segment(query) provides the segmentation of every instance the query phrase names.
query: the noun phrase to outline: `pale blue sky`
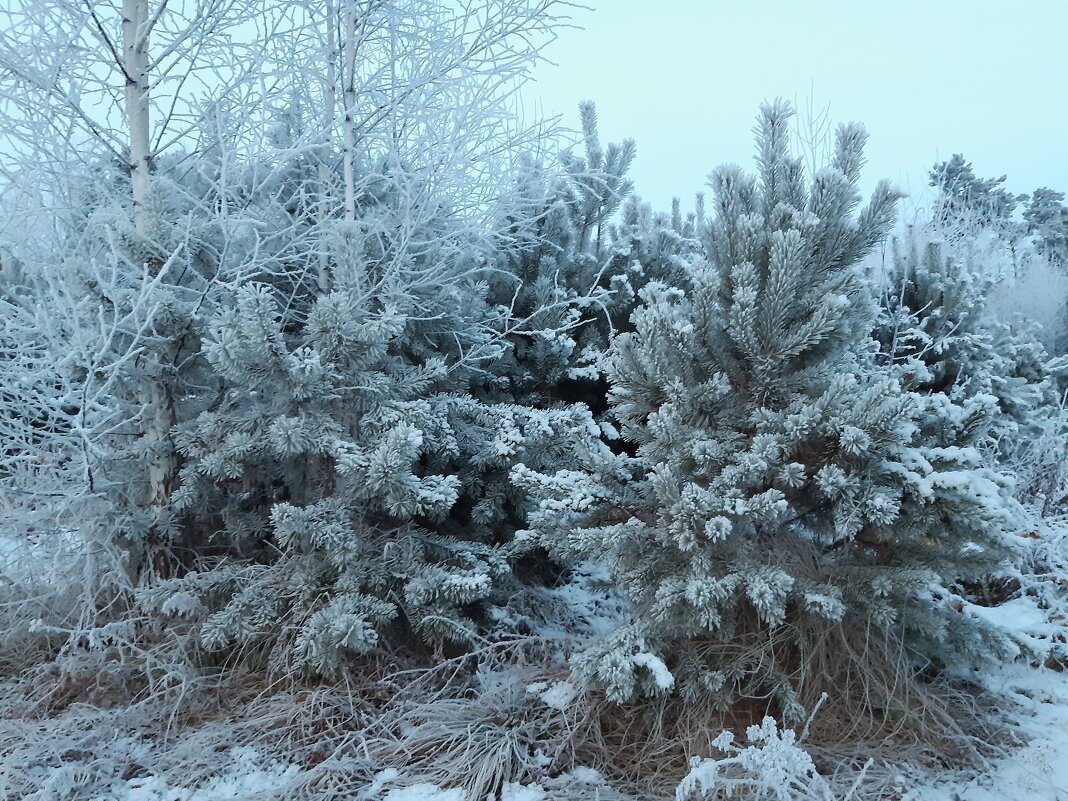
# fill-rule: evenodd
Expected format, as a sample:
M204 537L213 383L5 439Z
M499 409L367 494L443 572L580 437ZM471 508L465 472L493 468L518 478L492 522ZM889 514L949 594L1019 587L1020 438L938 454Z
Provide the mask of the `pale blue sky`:
M576 103L585 98L596 100L604 142L635 137L639 155L632 172L641 195L665 210L673 194L681 196L687 209L710 169L727 160L751 165L751 126L760 100L779 96L828 109L834 121L860 120L870 131L865 187L886 176L915 195L924 191L929 166L962 151L982 178L1009 174L1008 189L1026 193L1043 184L1068 192L1068 0L664 0L585 0L594 9L574 15L584 30L566 30L545 52L558 66L541 65L524 96L542 101L546 113L564 113L567 122L577 123Z

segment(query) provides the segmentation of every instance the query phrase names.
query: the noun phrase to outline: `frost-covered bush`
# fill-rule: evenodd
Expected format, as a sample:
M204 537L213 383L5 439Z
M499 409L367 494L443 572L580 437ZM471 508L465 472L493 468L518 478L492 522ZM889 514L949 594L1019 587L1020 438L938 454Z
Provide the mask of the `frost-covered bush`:
M835 794L830 785L818 772L809 754L797 744L795 731L780 728L772 717L765 717L761 724L749 726L746 731L747 744L736 744L733 732L723 731L710 745L724 756L716 758L692 758L689 772L676 789L676 801L707 798L742 798L754 801L851 801L863 777L863 771L845 796Z
M345 653L366 651L386 629L436 642L470 640L482 603L509 574L510 535L523 523L527 497L507 476L517 459L547 466L568 463L567 441L595 430L587 410L560 405L547 362L531 353L567 348L553 364L577 365L572 334L597 287L520 294L510 303L490 295L503 274L495 261L510 245L547 249L550 235L516 196L498 200L517 218L516 232L483 230L442 205L420 178L385 160L358 182L358 218L343 222L335 203L324 202L319 155L302 145L298 117L293 131L260 154L271 167L230 154L225 140L199 154L160 160L145 231L135 230L122 197L122 175L78 185L90 215L69 220L67 238L19 260L5 253L3 356L4 473L27 499L9 521L13 536L64 526L127 563L118 595L137 587L141 613L161 616L211 649L265 645L282 662L292 659L326 673L340 668ZM570 165L552 184L566 188L590 239L628 190L620 176L606 189L589 176L624 172L629 154L611 147L605 166ZM127 601L99 603L121 617ZM524 404L533 389L541 394L537 409ZM34 496L71 498L34 505Z
M375 285L352 269L347 283L335 276L333 292L314 298L306 321L285 331L278 299L267 286L249 285L238 290L234 307L221 313L208 329L204 351L221 379L217 404L175 432L185 462L173 503L193 554L184 574L154 584L142 594L149 606L173 618L197 621L201 642L210 649L281 642L296 649L273 654L284 665L291 659L326 674L339 670L345 654L373 650L388 623L430 641L466 642L474 636L473 610L497 588L508 571L506 542L510 519L521 512L523 497L507 482L507 469L519 458L555 465L564 455L564 442L593 424L580 407L538 411L510 404L482 404L468 393L473 373L460 364L463 355L492 344L491 320L478 317L479 287L454 279L422 284L410 274L396 273Z
M559 169L548 169L542 162L526 161L511 191L505 219L511 238L495 255L495 269L490 279L490 301L506 309L520 323L509 331L509 381L515 398L538 406L553 402L563 384L597 377L596 363L607 344L606 306L612 296L604 280L602 251L606 248L609 220L633 188L625 176L636 153L633 140L601 148L593 103L581 105L585 158L564 151Z
M808 179L786 149L789 108L779 103L762 107L757 130L759 176L752 177L733 165L712 174L713 212L685 290L654 283L644 289L631 332L617 338L608 358L612 411L637 453L613 456L582 442L575 446L584 469L547 472L520 466L514 478L542 501L531 519L531 535L563 560L597 558L607 564L634 602L633 621L592 646L577 662L579 672L621 701L674 688L688 698L726 706L741 698L770 698L791 718L819 680L814 653L832 632L897 641L933 660L980 660L1012 649L996 631L963 618L953 606L953 583L995 570L1010 551L1009 479L986 465L977 446L990 430L992 410L986 396L958 403L945 395L935 401L908 390L878 365L871 333L877 315L858 263L883 238L892 222L897 192L881 182L869 204L855 214L865 132L856 124L839 128L833 163Z

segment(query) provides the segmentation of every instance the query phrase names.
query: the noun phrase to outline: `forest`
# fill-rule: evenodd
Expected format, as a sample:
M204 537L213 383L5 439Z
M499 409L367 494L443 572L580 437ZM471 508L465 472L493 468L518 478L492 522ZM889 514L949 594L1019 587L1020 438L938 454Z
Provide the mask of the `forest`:
M868 133L846 121L814 143L793 103L754 97L753 146L753 162L712 168L706 192L655 210L628 176L639 151L635 140L603 141L593 101L561 120L519 114L518 92L575 7L564 0L6 0L0 7L0 799L155 801L614 801L756 799L771 801L1054 801L1068 796L1068 406L1068 207L1056 187L1016 195L957 153L928 168L932 203L906 214L904 193L889 180L862 194Z

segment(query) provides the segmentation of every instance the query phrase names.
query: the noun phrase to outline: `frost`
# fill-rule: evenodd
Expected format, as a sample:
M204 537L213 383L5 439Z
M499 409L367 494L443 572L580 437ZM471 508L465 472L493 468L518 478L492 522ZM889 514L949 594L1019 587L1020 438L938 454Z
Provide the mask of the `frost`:
M854 797L860 778L854 784L854 789L844 796L836 797L828 783L817 772L809 754L796 744L796 734L790 730L780 730L774 719L766 716L761 724L748 727L746 733L748 745L735 745L732 732L724 731L712 742L712 746L726 755L720 758L691 759L690 771L676 789L676 801L737 796L754 801L848 801Z
M579 783L596 785L605 783L605 780L601 773L593 769L579 766L575 768L567 774L563 774L560 778Z
M233 760L222 775L197 787L187 787L173 784L164 777L158 776L130 779L107 795L94 797L91 801L254 801L265 798L283 799L280 789L300 772L298 766L283 764L273 760L266 760L253 748L234 748L231 753ZM463 801L460 799L443 799L440 801Z

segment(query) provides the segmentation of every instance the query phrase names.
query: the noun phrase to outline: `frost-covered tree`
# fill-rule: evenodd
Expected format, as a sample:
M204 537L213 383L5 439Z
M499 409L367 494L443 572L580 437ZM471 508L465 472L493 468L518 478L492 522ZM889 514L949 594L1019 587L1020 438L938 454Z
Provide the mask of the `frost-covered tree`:
M1042 187L1037 189L1026 199L1023 214L1028 233L1034 235L1036 250L1063 268L1068 268L1068 208L1063 205L1064 193Z
M391 219L390 234L400 240L436 225L440 218L458 214L486 229L492 226L502 185L512 176L514 155L553 137L551 124L520 125L510 110L514 97L560 24L566 23L569 4L563 0L484 1L458 4L444 0L414 0L402 4L383 0L301 0L282 4L289 22L285 29L269 38L272 84L275 96L295 98L292 132L309 149L308 158L316 164L317 180L304 183L304 200L321 240L315 278L327 292L327 253L333 222L367 221L366 196L379 194L383 178L395 188L395 198L411 200L411 206Z
M962 154L954 154L951 159L934 165L929 174L930 186L938 190L939 196L936 202L941 213L946 219L961 215L972 216L984 224L1009 222L1020 201L1025 196L1015 196L1002 186L1008 178L1004 175L993 179L981 179L976 176L971 162L966 162Z
M654 281L677 287L687 286L689 264L700 251L699 239L704 225L704 196L698 195L696 210L683 219L679 199L674 199L671 214L653 213L652 208L635 197L628 198L621 211L619 222L610 226L611 253L605 270L613 292L609 305L613 332L624 331L630 329L630 317L638 302L638 294L643 287Z
M797 715L819 683L819 648L839 636L904 638L909 647L935 660L980 659L1000 650L999 635L955 611L953 583L994 569L1008 552L1006 478L985 467L975 445L990 423L984 404L929 403L875 365L871 334L876 312L858 263L882 240L892 222L898 194L884 181L857 213L865 131L857 124L839 127L832 163L809 178L787 149L790 108L781 102L761 107L757 128L757 177L730 165L712 173L712 214L685 290L654 283L645 288L630 332L617 337L608 359L613 411L636 455L612 455L578 444L585 469L550 472L518 467L514 478L542 500L528 534L563 560L603 560L634 602L633 621L589 648L577 661L578 671L618 701L675 688L691 699L727 706L739 698L771 698L786 715Z
M529 321L512 332L509 367L513 390L533 404L543 406L562 399L584 401L597 412L605 410L605 387L600 360L614 334L627 327L641 287L653 279L676 285L685 282L685 256L696 251L700 210L683 219L677 202L671 216L655 214L633 194L632 182L625 177L637 150L632 140L601 147L594 104L587 102L580 105L584 153L580 158L569 150L562 153L560 169L554 171L535 160L528 160L512 192L507 220L512 240L500 248L491 285L491 300L509 308L511 316ZM549 335L551 330L564 331L562 335Z
M901 241L895 239L880 320L875 332L886 358L901 375L906 388L922 394L942 393L959 403L981 395L993 399L996 404L995 418L988 432L992 446L997 442L1010 449L1028 436L1027 431L1041 427L1041 418L1056 409L1058 397L1056 384L1057 364L1051 364L1032 323L1022 318L1010 323L997 320L987 308L987 299L997 282L963 257L945 254L944 244L927 239L923 231L913 230Z
M981 255L969 247L959 248L953 239L934 241L930 226L912 230L901 241L895 240L892 250L893 257L876 332L883 358L908 389L924 396L945 396L962 405L987 404L991 421L979 443L990 458L1016 477L1016 495L1030 505L1049 511L1063 500L1061 464L1068 430L1061 400L1061 381L1066 369L1065 358L1050 358L1043 344L1038 324L1019 313L999 316L990 308L990 298L1005 290L1003 284L1019 279L1011 275L993 278ZM1049 269L1043 258L1032 255L1032 270L1040 262Z
M334 291L316 298L304 324L284 331L278 299L268 286L249 285L239 290L235 305L211 325L204 351L222 379L217 403L176 433L185 461L174 504L183 521L185 541L199 554L186 574L157 583L143 594L146 602L163 613L197 621L202 643L210 649L268 643L280 665L294 661L327 674L344 667L344 655L372 650L384 632L413 633L430 642L467 642L476 635L476 607L496 590L508 572L506 527L524 499L507 481L507 469L521 458L548 467L566 458L566 443L593 424L582 408L537 411L509 404L481 404L467 392L474 374L462 357L493 345L494 331L485 323L484 286L462 281L463 264L423 284L418 261L410 271L374 286L354 263L347 277L333 276Z
M487 240L501 241L484 223L503 212L489 202L507 177L478 166L505 164L510 143L530 138L509 122L505 103L559 20L557 0L452 7L451 3L333 3L349 54L337 86L365 90L343 115L321 113L315 93L300 94L301 65L309 29L290 4L269 4L262 40L228 50L236 78L183 95L182 68L232 34L214 10L243 20L257 9L225 2L188 6L194 25L166 4L136 4L130 28L117 7L63 5L37 17L26 2L1 42L4 99L20 101L5 130L25 147L4 163L10 222L47 219L47 231L5 229L2 352L3 474L9 481L4 529L18 538L56 531L85 543L87 552L114 554L108 598L92 597L74 617L174 616L210 647L300 641L300 662L324 671L340 667L340 652L363 650L388 618L432 640L456 639L504 567L499 547L521 518L524 496L507 478L517 456L544 464L562 450L563 431L591 425L580 408L530 413L503 400L491 409L469 395L504 381L490 370L520 319L486 301ZM148 81L129 96L141 116L126 114L123 30ZM142 141L149 125L148 186L132 186L132 136ZM82 105L89 79L117 103L102 122ZM93 46L104 55L99 67L82 74L69 65ZM279 593L263 608L244 603L288 582L306 595ZM77 131L64 141L47 136L57 120ZM340 569L371 554L361 579ZM342 626L362 613L367 637ZM66 47L30 49L32 38ZM330 542L306 538L324 525ZM321 8L306 4L315 25ZM244 451L227 435L249 440ZM129 606L135 587L142 607ZM347 468L333 464L345 450Z
M510 315L527 323L511 331L512 391L536 405L547 405L557 397L563 383L597 377L596 361L607 345L609 330L605 312L612 295L606 276L604 255L609 221L633 188L626 175L636 151L633 140L601 148L594 105L588 102L580 106L585 157L576 156L569 150L562 152L559 170L548 169L539 159L527 159L511 192L505 222L509 238L499 249L491 282L491 301L509 310Z
M81 281L85 296L71 299L88 316L81 320L67 320L63 335L78 342L56 351L53 358L96 347L95 359L108 361L111 349L137 351L136 365L128 365L141 400L135 430L123 434L141 443L148 493L132 492L153 516L164 513L177 464L168 433L176 418L175 398L181 393L174 368L189 340L199 286L215 277L204 266L194 240L200 230L181 232L182 220L166 215L172 199L155 177L162 157L191 142L207 100L248 86L248 65L258 63L256 42L240 44L232 39L234 29L263 13L264 3L241 4L220 0L191 4L126 0L120 2L51 4L20 0L6 6L0 44L0 102L5 106L2 190L10 202L9 221L17 225L25 215L46 216L52 235L43 242L34 236L21 237L13 244L20 257L47 272L70 260L70 276L53 276L37 283L37 302L48 303L48 281L63 281L72 294ZM141 332L120 332L131 339L120 345L118 334L92 346L92 337L106 334L95 318L97 313L122 315L122 287L141 284L160 294L147 304L160 310ZM212 66L213 82L201 80L208 63ZM192 227L199 230L206 221L203 213ZM110 386L123 383L121 370Z
M310 160L298 143L314 140L315 119L293 106L281 138L293 158L272 166L270 190L248 193L235 180L258 166L233 171L232 195L243 204L233 213L234 257L260 270L233 282L235 300L219 299L204 350L217 372L218 385L208 411L177 429L184 466L174 505L180 532L170 571L140 594L147 607L191 628L208 649L264 647L276 668L295 662L325 674L344 669L346 656L370 650L385 635L403 644L410 634L433 644L471 641L479 623L479 605L503 585L510 534L523 520L526 496L509 481L508 470L519 458L547 466L568 463L566 443L593 427L588 412L579 407L535 410L512 402L518 395L511 344L526 331L557 341L566 338L577 294L539 298L530 304L490 302L488 280L498 275L489 246L506 247L520 238L513 230L485 230L442 189L441 177L403 163L414 140L369 135L359 143L361 159L350 163L349 143L335 160L320 142ZM385 5L363 10L374 24L397 24ZM515 218L527 210L508 195L493 207ZM323 160L344 165L324 188ZM542 2L523 12L541 18L548 6ZM414 128L445 119L412 119Z

